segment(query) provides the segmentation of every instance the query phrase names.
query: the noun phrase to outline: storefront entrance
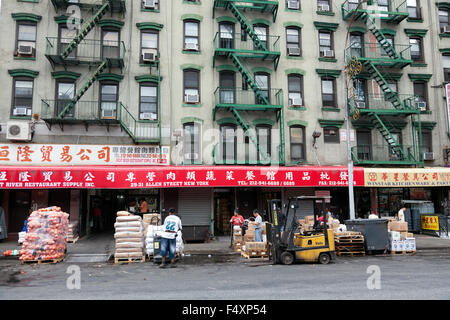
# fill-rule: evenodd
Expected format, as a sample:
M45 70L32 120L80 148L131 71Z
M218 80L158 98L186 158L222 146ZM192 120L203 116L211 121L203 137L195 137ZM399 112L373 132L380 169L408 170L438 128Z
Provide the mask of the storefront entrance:
M230 220L234 212L235 206L235 189L222 188L218 188L214 190L214 235L217 236L230 235L231 229L230 224Z

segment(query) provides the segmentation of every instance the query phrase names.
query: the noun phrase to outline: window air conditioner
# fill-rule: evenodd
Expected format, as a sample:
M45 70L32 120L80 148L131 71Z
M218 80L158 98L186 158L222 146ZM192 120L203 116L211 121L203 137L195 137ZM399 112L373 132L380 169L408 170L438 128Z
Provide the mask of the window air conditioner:
M443 29L443 33L450 33L450 26L444 26Z
M295 10L299 9L299 1L297 0L288 0L288 9L297 9Z
M143 0L142 3L143 7L146 9L156 9L156 8L158 1L156 0Z
M426 102L415 102L416 109L420 109L420 111L425 111L427 110L427 106Z
M198 103L199 101L199 95L185 95L185 102L188 103Z
M156 120L157 117L155 113L152 113L149 112L145 113L141 113L140 116L141 120Z
M199 158L199 154L197 153L186 153L185 155L185 159L190 160L197 160Z
M291 56L300 56L301 54L301 49L299 48L288 48L288 55Z
M366 106L365 102L357 101L356 103L356 107L361 109L362 108L366 108Z
M330 11L330 8L328 4L319 4L318 7L318 11Z
M301 98L292 98L294 99L289 99L290 105L291 106L301 106L303 105L302 100Z
M424 160L427 161L431 161L435 160L434 156L434 152L425 152L423 155Z
M31 115L31 109L24 107L17 107L13 109L13 115L16 116L24 116Z
M18 53L21 54L29 55L32 54L33 48L32 46L26 46L20 45L18 49Z
M334 50L324 50L323 52L323 56L326 57L334 57Z
M7 124L7 139L10 140L30 141L31 139L31 130L30 123L28 122L17 122L9 121Z
M153 62L157 60L157 56L158 56L156 51L151 51L153 52L146 52L142 53L142 60L145 62Z
M198 51L199 49L198 44L194 43L185 43L184 49L187 50Z
M106 109L102 110L102 119L116 119L116 110L104 110Z

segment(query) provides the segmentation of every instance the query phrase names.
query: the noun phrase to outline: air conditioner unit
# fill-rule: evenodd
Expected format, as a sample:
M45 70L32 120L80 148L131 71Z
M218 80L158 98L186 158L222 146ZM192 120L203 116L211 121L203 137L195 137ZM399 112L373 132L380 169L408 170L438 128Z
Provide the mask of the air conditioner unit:
M300 98L292 98L294 99L289 99L289 105L292 106L302 106L303 104L302 99Z
M416 109L420 109L420 111L425 111L427 110L427 106L426 102L415 102Z
M365 102L357 101L356 103L356 107L361 109L362 108L366 108L366 104Z
M185 43L184 49L187 50L198 51L199 49L199 47L197 43Z
M319 4L318 7L318 11L330 11L330 6L327 4Z
M143 0L142 3L143 7L146 9L156 9L156 7L158 3L158 1L156 0Z
M154 113L149 112L147 113L141 113L140 115L140 119L143 120L155 120L157 119L157 115Z
M299 48L294 48L290 47L292 48L288 48L288 55L291 56L300 56L301 54L301 49Z
M186 153L185 155L185 159L190 160L198 160L199 158L199 154L197 153Z
M31 139L31 130L30 123L28 122L21 122L9 121L7 124L7 139L10 140L30 141Z
M324 50L323 52L323 56L326 57L334 57L334 50Z
M145 62L152 62L157 61L157 59L158 55L156 49L155 51L151 51L145 52L142 53L142 60Z
M199 95L185 95L185 102L188 103L198 103L199 101Z
M18 49L18 53L20 54L31 55L33 51L33 47L32 46L28 46L20 45Z
M288 0L288 9L299 9L299 1L297 0Z
M450 26L444 26L443 29L443 33L450 33Z
M110 109L112 110L107 110L103 109L102 112L102 119L116 119L116 110Z
M31 109L30 109L26 107L15 107L13 110L13 115L16 116L27 116L27 115L31 116Z
M424 160L427 161L431 161L435 160L434 156L434 152L425 152L423 155Z

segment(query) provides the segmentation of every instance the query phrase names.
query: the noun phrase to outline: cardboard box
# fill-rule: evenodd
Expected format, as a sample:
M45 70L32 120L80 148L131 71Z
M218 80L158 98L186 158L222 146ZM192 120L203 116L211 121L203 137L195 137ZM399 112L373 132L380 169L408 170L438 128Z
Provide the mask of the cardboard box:
M248 228L247 231L254 231L255 229L256 223L252 221L251 220L248 224Z
M305 225L303 224L307 224L306 223L305 219L300 219L297 221L300 226Z
M305 220L306 224L314 224L314 216L310 215L311 216L305 216Z
M267 246L267 243L265 242L246 242L246 248L247 252L250 251L265 251Z
M233 241L234 243L238 243L243 242L243 237L240 235L234 235L233 237Z
M389 246L389 250L394 252L403 251L404 249L404 241L406 240L390 240Z
M408 230L408 224L407 222L393 221L388 223L388 228L390 231L407 232Z
M244 242L246 243L250 242L254 242L255 240L255 236L254 232L253 234L249 234L247 232L244 236Z
M408 237L407 234L409 233L405 232L400 232L400 237L403 241L404 240Z
M414 234L413 233L409 233L408 231L407 236L407 238L414 238Z
M405 250L408 251L416 251L416 239L412 237L410 239L409 237L405 239Z
M396 231L390 231L389 234L389 239L394 240L400 240L401 236L400 237L400 232Z
M143 214L143 222L147 222L148 224L152 224L152 221L154 225L158 223L156 222L161 222L161 218L160 214L152 213L150 214Z

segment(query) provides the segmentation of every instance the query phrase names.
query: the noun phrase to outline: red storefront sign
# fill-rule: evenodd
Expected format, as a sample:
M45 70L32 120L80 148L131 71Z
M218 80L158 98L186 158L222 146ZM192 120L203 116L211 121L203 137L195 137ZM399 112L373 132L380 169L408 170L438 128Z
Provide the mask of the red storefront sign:
M348 173L346 167L251 167L229 166L203 166L199 167L177 166L154 167L122 166L56 167L31 167L5 166L0 168L0 189L73 188L123 189L132 188L163 188L186 187L312 187L331 187L348 186ZM354 186L364 186L364 169L356 167L354 171Z

